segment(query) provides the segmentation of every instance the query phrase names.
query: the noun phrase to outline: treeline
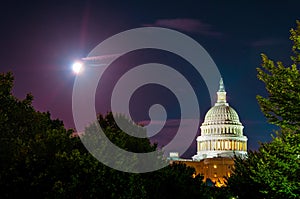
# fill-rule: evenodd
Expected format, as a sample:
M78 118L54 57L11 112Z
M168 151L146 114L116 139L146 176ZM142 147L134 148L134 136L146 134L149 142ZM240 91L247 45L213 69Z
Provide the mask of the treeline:
M0 198L21 198L25 197L36 198L187 198L203 198L218 197L214 187L206 186L201 175L193 177L195 170L182 164L174 164L154 172L140 174L128 173L115 170L102 164L89 153L83 145L78 136L74 136L74 131L65 129L62 121L51 119L50 113L43 113L36 111L32 105L33 98L29 93L24 100L20 100L12 95L13 81L12 73L0 74L0 159L1 163L0 174ZM156 145L152 145L148 138L141 139L128 135L119 129L115 122L112 113L103 116L99 115L98 120L106 135L113 143L127 150L135 152L148 152L156 150Z

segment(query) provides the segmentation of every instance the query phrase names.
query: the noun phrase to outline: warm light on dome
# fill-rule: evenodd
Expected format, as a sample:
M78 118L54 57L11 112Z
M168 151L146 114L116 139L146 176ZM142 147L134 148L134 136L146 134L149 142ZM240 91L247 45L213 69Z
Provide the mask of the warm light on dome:
M76 62L72 65L72 69L75 74L78 74L82 72L83 68L83 63L78 61Z

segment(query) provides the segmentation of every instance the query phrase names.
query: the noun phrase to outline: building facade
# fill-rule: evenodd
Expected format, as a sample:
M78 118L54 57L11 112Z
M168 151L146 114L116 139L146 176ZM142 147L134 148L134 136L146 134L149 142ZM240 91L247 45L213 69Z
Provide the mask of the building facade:
M225 178L230 176L234 165L233 157L235 155L243 157L247 155L247 137L243 135L243 126L236 111L231 107L227 101L225 87L222 78L221 78L217 95L217 101L214 106L209 109L201 126L201 135L197 137L197 153L193 156L191 160L175 158L170 162L179 162L195 168L197 174L202 174L207 182L208 178L217 186L223 186Z

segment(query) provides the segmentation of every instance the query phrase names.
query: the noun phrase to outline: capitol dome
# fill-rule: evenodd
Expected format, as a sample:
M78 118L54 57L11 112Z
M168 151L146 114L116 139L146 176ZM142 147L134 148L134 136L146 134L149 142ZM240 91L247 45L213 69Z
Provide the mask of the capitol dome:
M224 105L220 105L212 107L207 113L205 117L204 123L202 125L224 124L241 124L239 120L239 117L237 113L233 108L228 105L222 104Z
M222 78L221 77L219 89L217 93L218 98L214 106L206 113L204 121L201 126L201 135L197 137L197 154L193 156L193 160L199 160L207 158L220 157L231 157L235 154L236 155L242 155L242 156L247 154L247 137L243 135L243 129L244 127L240 121L237 112L231 107L229 105L226 100L226 93Z

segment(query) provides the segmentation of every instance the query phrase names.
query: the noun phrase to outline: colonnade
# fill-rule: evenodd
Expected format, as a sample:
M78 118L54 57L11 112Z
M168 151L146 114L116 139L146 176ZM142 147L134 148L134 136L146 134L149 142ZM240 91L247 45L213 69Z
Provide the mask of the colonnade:
M201 129L201 133L202 135L213 134L229 134L242 135L242 132L243 126L232 126L216 127L211 127L213 126L208 127L202 126Z
M200 151L219 150L228 150L247 151L247 143L246 141L234 140L208 140L206 141L198 141L197 144L198 152Z

